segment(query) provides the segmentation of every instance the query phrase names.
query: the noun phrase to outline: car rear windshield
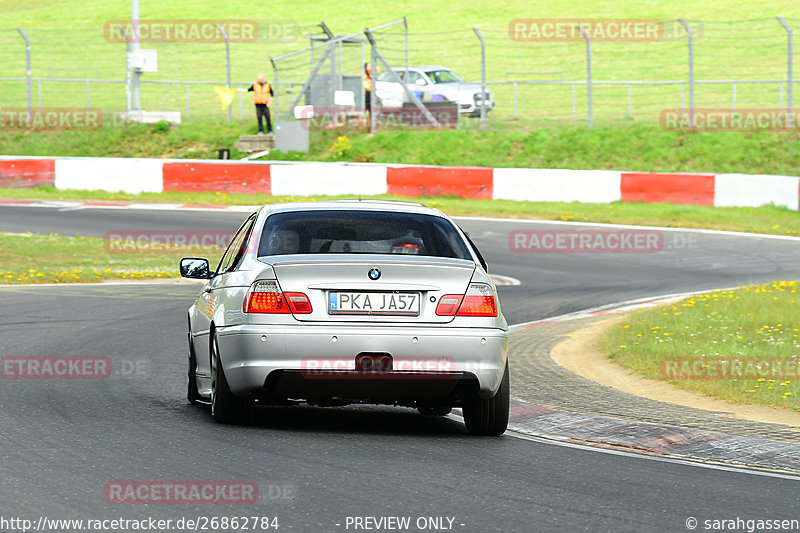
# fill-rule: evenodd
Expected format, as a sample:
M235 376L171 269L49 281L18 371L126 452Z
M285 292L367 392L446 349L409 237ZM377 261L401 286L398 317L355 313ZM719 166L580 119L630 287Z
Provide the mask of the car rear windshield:
M468 249L453 224L444 218L424 214L359 210L311 210L277 213L267 217L258 250L258 257L294 254L322 254L326 253L349 254L404 254L464 259L471 259Z

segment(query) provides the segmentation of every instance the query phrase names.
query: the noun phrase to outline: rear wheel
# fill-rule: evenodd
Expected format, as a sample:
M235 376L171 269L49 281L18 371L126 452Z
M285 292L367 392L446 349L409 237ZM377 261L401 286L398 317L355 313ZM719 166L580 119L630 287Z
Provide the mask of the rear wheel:
M479 399L468 402L463 408L464 420L468 433L475 435L484 435L495 436L503 434L506 430L508 425L510 390L508 365L506 365L503 378L499 389L493 397L485 400Z
M218 422L226 424L248 424L252 422L254 411L254 401L251 396L241 397L234 395L230 389L222 367L216 337L211 342L212 381L211 408L213 418Z

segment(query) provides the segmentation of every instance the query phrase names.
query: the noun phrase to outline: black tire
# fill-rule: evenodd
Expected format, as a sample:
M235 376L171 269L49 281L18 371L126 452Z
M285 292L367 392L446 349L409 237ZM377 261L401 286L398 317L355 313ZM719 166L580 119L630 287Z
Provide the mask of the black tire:
M194 405L198 405L202 403L197 387L196 378L196 369L197 365L192 342L191 339L191 334L189 334L188 368L187 375L187 399L190 404Z
M252 397L240 397L233 394L228 385L220 360L217 339L213 338L211 345L212 381L211 410L213 418L219 423L245 425L252 423L254 414L254 401Z
M469 434L476 435L498 436L503 434L508 427L510 393L508 364L506 366L503 378L499 389L493 397L485 400L479 399L468 402L463 408L464 421Z
M417 409L421 415L426 416L445 416L449 414L453 409L449 406L433 405L421 403L417 405Z

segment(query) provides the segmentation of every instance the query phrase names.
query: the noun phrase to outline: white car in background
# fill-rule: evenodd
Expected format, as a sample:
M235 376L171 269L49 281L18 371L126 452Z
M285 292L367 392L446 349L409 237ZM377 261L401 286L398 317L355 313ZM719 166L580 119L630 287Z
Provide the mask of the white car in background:
M424 103L446 100L458 103L458 113L470 116L479 116L483 104L487 112L494 109L494 100L491 91L487 88L485 93L486 99L481 97L481 83L470 83L453 71L443 66L431 65L416 67L398 67L393 70L408 84L408 88ZM411 99L402 86L390 72L384 71L379 74L376 81L376 93L384 107L393 108L402 107L404 103L410 103Z

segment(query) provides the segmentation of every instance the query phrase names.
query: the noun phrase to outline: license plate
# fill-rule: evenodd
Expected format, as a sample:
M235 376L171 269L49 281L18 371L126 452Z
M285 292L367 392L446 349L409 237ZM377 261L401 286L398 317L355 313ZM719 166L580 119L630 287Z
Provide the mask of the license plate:
M370 315L379 315L418 316L420 311L420 293L379 292L352 292L330 291L328 295L328 304L329 314Z

